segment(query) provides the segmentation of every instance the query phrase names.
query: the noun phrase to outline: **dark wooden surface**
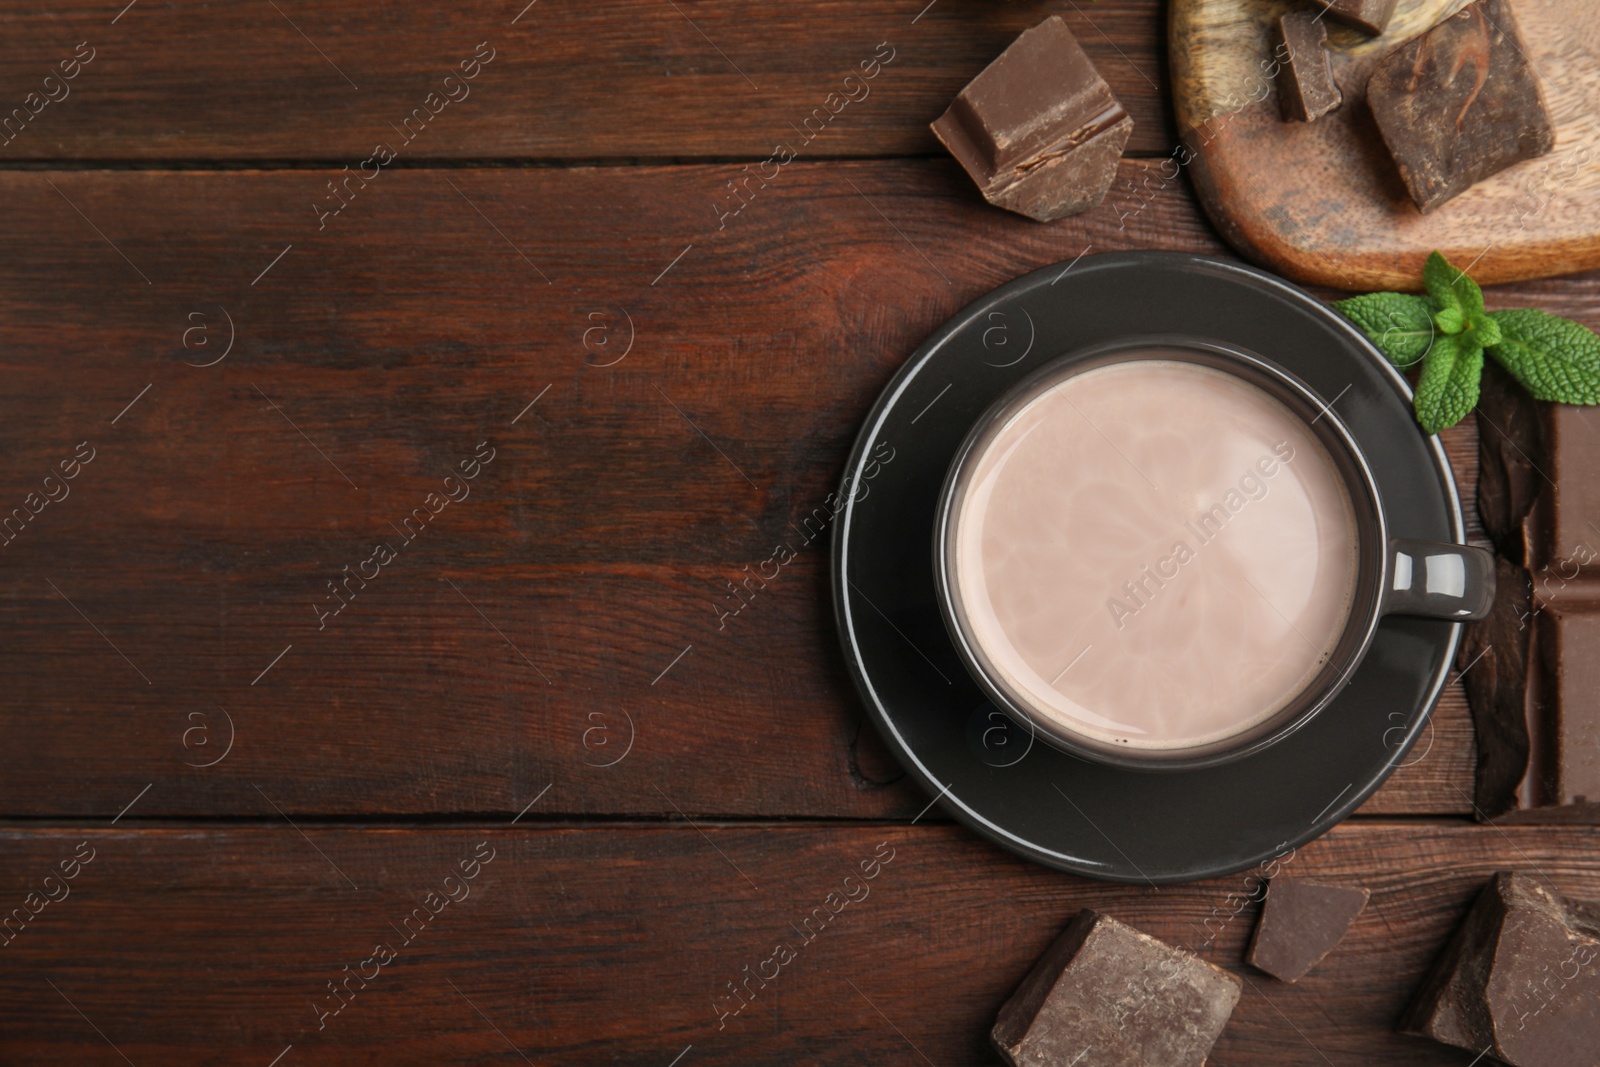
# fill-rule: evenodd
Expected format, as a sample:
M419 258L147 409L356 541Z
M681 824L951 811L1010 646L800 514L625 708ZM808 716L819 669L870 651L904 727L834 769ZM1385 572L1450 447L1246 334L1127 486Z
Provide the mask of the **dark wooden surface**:
M3 552L14 581L0 607L10 699L33 710L8 726L19 759L0 783L6 811L108 817L149 781L141 815L264 814L259 787L291 813L512 812L527 782L570 779L553 800L567 814L672 813L649 783L678 773L684 810L728 815L911 816L926 803L915 788L888 787L880 756L859 767L861 717L835 648L823 542L812 544L745 612L718 627L725 585L825 500L864 408L918 340L965 303L1017 273L1097 247L1161 246L1218 252L1176 181L1141 210L1126 188L1088 216L1045 227L985 207L943 160L800 164L721 232L703 209L726 167L409 171L384 176L321 233L306 223L314 174L0 173L16 224L0 237L0 353L13 396L0 436L9 459L3 499L18 502L78 441L90 440L98 456ZM1454 689L1426 749L1371 804L1390 813L1465 812L1471 726ZM319 630L315 605L335 606L325 584L357 565L484 438L496 459L349 607ZM626 763L597 775L582 740L597 711L639 738ZM198 725L225 734L224 708L242 740L226 761L201 773ZM634 348L615 366L591 326L615 321L617 347L634 323ZM1477 449L1465 429L1449 436L1457 469L1469 484ZM71 207L89 216L154 285L148 285ZM208 369L229 334L223 310L238 332L233 352ZM289 243L294 246L253 288L249 282ZM1125 181L1142 180L1153 164L1128 163ZM688 244L695 245L654 287L649 283Z
M1218 1067L1263 1064L1466 1065L1471 1057L1387 1030L1477 888L1509 859L1585 894L1600 895L1600 832L1591 828L1497 829L1359 820L1283 859L1284 873L1367 886L1374 897L1340 948L1302 982L1289 987L1239 963L1254 916L1230 902L1256 884L1246 875L1171 888L1116 888L1058 875L994 850L955 827L872 823L678 827L634 824L458 825L394 829L252 827L10 830L0 840L29 885L86 841L93 854L65 899L51 904L6 948L6 1025L0 1051L11 1062L58 1064L120 1063L111 1043L134 1063L267 1063L290 1044L284 1064L518 1062L512 1045L533 1063L666 1064L692 1044L682 1063L995 1063L984 1036L1000 1003L1077 908L1098 907L1237 973L1249 983L1211 1062ZM735 1016L726 983L740 981L783 942L796 957ZM864 859L890 857L832 920L795 931ZM465 857L494 855L429 921L403 922ZM369 983L336 1000L326 985L362 968L381 942L397 954Z
M404 155L428 160L762 158L886 41L895 57L870 84L867 97L846 107L805 153L844 157L934 153L940 149L927 128L955 94L1022 30L1057 12L1067 20L1137 123L1129 149L1151 154L1171 148L1171 111L1158 35L1160 0L1067 4L1043 1L945 0L917 19L927 0L820 0L796 6L747 0L615 0L602 4L540 0L514 22L527 0L426 5L333 0L218 4L189 0L142 0L112 27L104 2L71 0L8 11L0 53L10 108L82 40L97 50L65 101L45 108L35 129L0 151L0 158L46 160L359 160L484 40L496 53L459 106L448 105Z
M88 440L95 458L0 551L0 832L10 910L85 839L97 858L0 953L0 1063L241 1063L386 1062L629 1063L731 1063L992 1062L983 1041L992 1013L1074 909L1092 905L1178 943L1246 887L1245 876L1160 891L1087 882L1023 864L930 814L865 723L836 651L820 540L721 630L722 587L823 501L874 394L928 331L989 287L1078 253L1149 246L1222 254L1186 185L1153 159L1127 160L1105 205L1047 227L991 210L929 140L924 124L1017 29L1059 10L1135 115L1140 155L1169 150L1161 16L1155 2L906 4L536 3L511 27L520 7L140 3L120 14L81 2L0 14L0 92L16 101L85 38L97 56L0 156L0 515ZM1600 893L1600 850L1593 832L1471 826L1472 734L1458 684L1450 686L1426 741L1354 820L1295 857L1301 871L1368 884L1376 899L1350 943L1294 989L1253 974L1215 1064L1467 1063L1470 1059L1391 1034L1390 1025L1475 887L1495 868L1541 869L1572 892ZM711 998L883 839L897 858L757 1005L719 1032ZM499 849L480 882L321 1032L309 1004L482 839ZM320 230L313 203L456 62L486 38L499 50L472 90ZM802 157L719 229L718 196L883 39L897 57ZM317 625L328 582L355 565L486 439L495 458L339 615ZM1600 326L1593 274L1493 290L1492 304L1532 303ZM1445 438L1469 503L1477 450L1470 421ZM1235 969L1254 911L1246 906L1206 955Z

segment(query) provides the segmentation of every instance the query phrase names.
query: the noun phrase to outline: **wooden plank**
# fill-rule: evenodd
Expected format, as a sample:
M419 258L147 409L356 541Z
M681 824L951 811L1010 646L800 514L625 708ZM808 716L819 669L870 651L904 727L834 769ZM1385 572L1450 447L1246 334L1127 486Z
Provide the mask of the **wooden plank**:
M1299 984L1289 987L1241 965L1261 879L1253 874L1164 889L1096 884L1016 861L955 828L857 825L439 827L390 830L286 826L93 830L62 827L5 830L8 910L44 888L44 875L76 854L94 856L9 942L0 982L0 1058L33 1064L180 1063L266 1065L291 1045L281 1064L533 1062L711 1065L767 1062L994 1063L985 1036L999 1006L1071 914L1091 906L1235 971L1249 982L1211 1061L1219 1067L1325 1067L1326 1063L1463 1066L1471 1057L1391 1032L1393 1023L1478 888L1500 867L1543 873L1570 894L1600 896L1600 834L1585 828L1510 829L1408 822L1347 825L1280 862L1286 873L1370 887L1373 901L1335 952ZM781 942L795 954L741 1009L727 987L756 971ZM847 890L857 897L819 927L811 912ZM367 983L353 977L337 999L327 986L365 969ZM382 943L395 957L380 968L372 957Z
M984 207L944 161L795 165L720 230L709 206L729 167L386 173L319 232L309 206L323 173L14 173L0 178L13 223L0 237L3 499L15 507L84 439L99 451L70 488L1 550L0 661L10 742L0 756L0 811L108 817L151 782L140 810L171 815L270 813L256 786L291 813L509 812L553 780L560 812L671 814L654 785L680 779L676 802L692 814L911 816L927 802L877 751L840 665L825 585L826 547L795 532L826 499L863 411L917 342L963 304L1017 273L1093 250L1152 245L1218 251L1179 185L1149 164L1128 164L1106 205L1048 228ZM1473 750L1463 703L1449 696L1433 736L1367 810L1391 813L1464 812ZM327 584L353 571L486 438L497 453L470 490L336 617ZM788 538L800 555L740 616L726 620L727 586ZM1592 280L1542 283L1540 304L1584 318ZM1446 437L1469 502L1477 454L1469 426ZM636 743L622 764L602 770L623 742L631 719ZM214 768L227 736L231 719L238 743Z
M356 166L381 141L393 141L403 160L768 158L779 142L792 142L804 157L944 154L927 129L961 87L1024 29L1057 12L1067 20L1137 123L1128 151L1164 154L1174 146L1157 0L1115 0L1063 8L1038 1L1002 5L961 0L820 0L800 6L746 0L617 0L608 4L515 0L398 8L345 0L268 4L140 3L113 20L117 4L73 1L9 13L0 51L0 103L39 111L0 152L0 160L336 160ZM46 101L44 80L81 42L87 42L94 58L69 83L48 87L60 103ZM443 82L482 42L492 59L466 87ZM401 145L403 120L424 106L437 114L409 144ZM820 135L804 144L805 119L821 106ZM864 62L875 78L845 84ZM834 91L856 102L827 102Z

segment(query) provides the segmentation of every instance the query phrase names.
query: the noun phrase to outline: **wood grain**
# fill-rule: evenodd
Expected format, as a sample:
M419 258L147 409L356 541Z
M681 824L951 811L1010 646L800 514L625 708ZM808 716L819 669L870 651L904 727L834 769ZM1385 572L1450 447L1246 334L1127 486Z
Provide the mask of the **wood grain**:
M1174 144L1157 21L1159 0L1112 0L1091 4L941 0L922 15L928 0L820 0L796 5L734 0L617 0L604 4L543 0L518 17L528 0L377 6L352 0L217 5L191 0L139 3L111 24L118 4L71 0L42 9L9 11L0 44L0 103L16 107L84 40L97 52L60 103L46 104L24 134L0 148L0 162L27 160L335 160L355 166L433 91L484 40L497 52L459 104L448 104L402 154L405 160L765 159L835 90L857 96L802 153L806 157L944 154L927 129L957 91L1024 29L1057 12L1066 19L1136 122L1130 152L1166 154ZM863 89L842 82L886 40L895 58Z
M1282 122L1274 88L1262 71L1271 61L1267 24L1290 5L1279 0L1175 0L1169 21L1179 132L1196 155L1192 169L1199 200L1224 237L1248 258L1297 279L1349 290L1420 289L1421 263L1436 248L1485 284L1565 274L1600 267L1600 129L1594 122L1592 100L1600 85L1600 37L1584 0L1518 0L1515 11L1556 130L1556 150L1490 177L1428 215L1419 215L1400 182L1361 93L1374 58L1421 31L1466 0L1401 0L1395 22L1382 38L1370 40L1344 29L1329 39L1346 105L1316 123Z
M15 224L0 236L0 363L7 379L0 492L15 507L84 439L99 451L62 502L49 505L1 551L0 656L10 743L0 755L0 806L14 814L110 817L149 783L140 812L170 815L269 813L259 789L288 812L326 815L513 812L553 780L556 811L670 814L654 783L681 776L680 806L693 814L911 816L926 802L876 750L840 665L825 587L826 551L797 532L828 495L860 417L894 369L930 330L975 296L1023 271L1093 250L1154 244L1217 252L1177 181L1162 181L1155 164L1129 163L1105 205L1079 218L1044 227L984 207L946 161L794 165L720 231L708 206L728 167L594 168L384 173L320 233L307 206L323 173L15 173L0 178ZM1465 708L1452 690L1427 747L1368 806L1377 813L1465 812L1472 753ZM353 571L486 438L497 457L426 532L334 618L327 584ZM727 585L787 538L801 554L748 608L729 620ZM1596 320L1581 279L1543 286L1542 306ZM1476 440L1467 426L1446 435L1466 501L1473 498ZM598 769L617 750L631 717L637 741L624 764ZM226 739L224 711L239 739L225 761L206 769ZM227 337L226 312L238 333L231 354L211 368ZM613 361L630 319L636 340L625 360Z
M1220 1066L1326 1067L1327 1062L1414 1067L1467 1064L1471 1056L1392 1033L1392 1024L1476 891L1497 868L1540 872L1570 894L1600 896L1596 831L1351 823L1281 861L1285 873L1369 887L1373 900L1341 945L1302 982L1289 987L1241 965L1260 879L1249 875L1162 889L1096 884L1022 863L950 827L850 826L444 826L395 830L305 827L303 837L281 821L260 827L91 830L43 828L4 831L10 909L85 842L95 858L9 942L0 981L0 1058L33 1064L181 1063L262 1067L292 1044L282 1064L495 1062L668 1064L851 1063L995 1064L985 1037L999 1006L1071 914L1092 906L1238 973L1249 982L1210 1063ZM754 972L782 941L796 954L739 1013L726 985ZM805 940L798 927L855 873L857 899ZM363 987L351 978L342 1011L326 986L360 970L380 942L398 954ZM405 922L433 890L435 917ZM872 880L859 881L862 861L887 856ZM465 881L459 862L493 854Z
M826 541L801 531L834 484L860 418L891 374L931 330L983 291L1035 267L1125 247L1224 253L1172 164L1126 160L1105 204L1078 218L1041 226L986 207L925 126L1021 28L1062 13L1137 122L1131 151L1164 156L1173 144L1158 1L822 0L801 6L706 0L420 5L71 1L7 12L0 40L0 91L13 107L84 39L97 56L0 154L0 520L22 508L21 530L0 526L0 845L10 926L0 934L0 1062L38 1064L537 1064L996 1063L985 1038L998 1006L1073 912L1090 905L1233 969L1251 982L1211 1062L1219 1067L1466 1066L1471 1057L1391 1033L1394 1020L1477 888L1499 867L1541 871L1570 893L1600 897L1600 836L1591 828L1470 826L1473 735L1458 683L1447 689L1431 730L1362 814L1285 860L1291 873L1368 886L1374 901L1340 949L1294 988L1242 968L1257 883L1246 875L1165 889L1092 883L1025 863L929 813L866 722L842 667L828 603ZM750 172L882 40L896 57L776 179ZM453 66L487 38L496 57L388 166L349 178ZM1490 290L1490 306L1532 304L1600 326L1594 274ZM872 891L807 941L792 930L886 848ZM726 590L782 540L800 554L735 617ZM785 939L798 957L736 1016L728 992ZM1477 436L1470 420L1443 437L1467 502L1475 495ZM341 608L328 591L382 539L400 548ZM381 940L398 952L339 1012L328 985L362 969ZM487 440L494 455L467 484L443 480ZM91 848L65 899L44 876ZM493 849L457 903L446 877Z

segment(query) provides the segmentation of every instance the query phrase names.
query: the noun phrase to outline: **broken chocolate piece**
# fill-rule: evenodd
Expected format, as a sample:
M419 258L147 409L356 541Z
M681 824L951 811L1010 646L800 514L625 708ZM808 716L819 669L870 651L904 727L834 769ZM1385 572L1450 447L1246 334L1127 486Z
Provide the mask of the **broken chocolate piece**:
M1467 625L1457 663L1458 675L1464 686L1475 729L1477 756L1474 811L1480 820L1492 820L1518 807L1518 792L1528 771L1530 747L1526 707L1532 604L1530 582L1526 571L1504 557L1496 557L1496 599L1489 617Z
M1477 413L1479 428L1480 471L1477 494L1479 516L1498 553L1519 565L1527 561L1523 526L1546 483L1540 458L1544 453L1541 405L1509 373L1492 360L1486 360Z
M1396 9L1397 0L1316 0L1329 14L1370 34L1377 35L1384 32Z
M1302 879L1275 878L1270 880L1267 894L1247 955L1247 962L1284 982L1295 982L1320 962L1343 938L1354 920L1366 906L1371 893L1367 889L1324 884Z
M1544 155L1553 148L1554 134L1526 48L1508 5L1502 0L1479 0L1396 50L1378 62L1367 84L1368 99L1386 145L1414 202L1422 213L1430 212L1477 182L1516 163Z
M1133 123L1059 15L1021 34L1004 53L962 89L946 113L931 125L934 133L969 174L990 203L1044 222L1098 206L1111 184Z
M1600 1045L1600 904L1562 899L1528 875L1501 871L1480 895L1402 1021L1402 1031L1496 1058L1513 1067L1570 1067L1593 1062Z
M1303 11L1293 11L1278 19L1275 54L1280 62L1277 83L1281 111L1285 120L1312 121L1334 110L1343 100L1333 76L1330 56L1326 48L1326 27L1320 17Z
M1101 914L1085 909L1076 916L1000 1011L990 1037L1007 1064L1016 1067L1071 1063L1077 1067L1201 1067L1239 998L1243 983L1230 973Z
M1531 580L1522 564L1526 560L1525 523L1544 486L1541 405L1497 363L1486 361L1477 415L1479 438L1478 514L1497 551L1496 601L1489 617L1467 625L1457 661L1478 742L1473 811L1480 820L1492 820L1517 809L1529 765L1530 743L1527 708L1533 609Z

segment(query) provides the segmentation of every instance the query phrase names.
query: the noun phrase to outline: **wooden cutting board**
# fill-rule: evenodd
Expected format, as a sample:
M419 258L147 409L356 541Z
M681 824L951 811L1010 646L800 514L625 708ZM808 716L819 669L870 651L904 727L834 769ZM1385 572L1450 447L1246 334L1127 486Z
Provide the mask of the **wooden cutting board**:
M1275 86L1262 71L1270 65L1272 23L1305 0L1173 0L1168 26L1178 131L1195 156L1188 168L1204 208L1226 239L1247 257L1297 280L1350 290L1419 288L1421 263L1436 248L1483 283L1544 277L1600 267L1600 21L1595 0L1512 0L1530 60L1538 72L1556 133L1554 152L1492 176L1424 217L1412 206L1379 134L1361 91L1376 59L1466 5L1466 0L1401 0L1388 33L1376 39L1330 24L1329 45L1345 104L1311 124L1281 120Z

